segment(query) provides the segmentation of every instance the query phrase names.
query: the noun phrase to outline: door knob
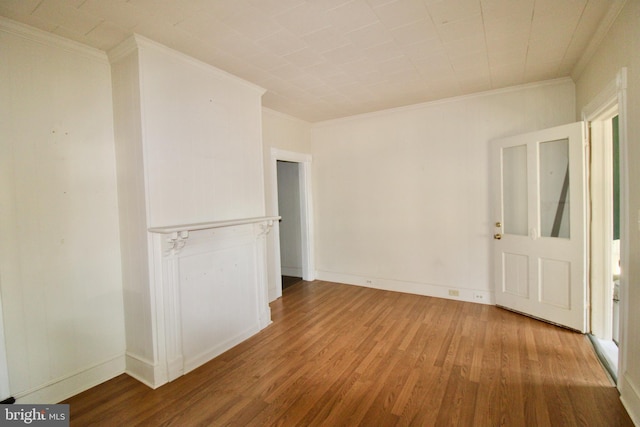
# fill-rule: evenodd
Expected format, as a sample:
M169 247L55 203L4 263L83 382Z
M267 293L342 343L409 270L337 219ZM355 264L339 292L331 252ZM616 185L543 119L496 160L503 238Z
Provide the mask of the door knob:
M497 233L495 234L494 235L494 239L499 240L502 238L502 234L498 233Z

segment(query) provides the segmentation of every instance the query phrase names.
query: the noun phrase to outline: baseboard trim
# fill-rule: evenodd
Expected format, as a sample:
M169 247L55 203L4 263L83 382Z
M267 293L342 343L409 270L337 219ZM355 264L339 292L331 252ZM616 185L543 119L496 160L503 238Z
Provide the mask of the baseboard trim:
M115 377L125 372L125 355L119 355L88 368L50 382L36 388L19 393L15 395L16 403L21 404L46 404L57 403L69 398Z
M319 280L328 281L377 289L393 291L440 298L491 305L495 305L494 294L492 291L485 291L455 287L450 287L425 283L376 278L366 277L318 270L315 277ZM451 295L449 291L456 292L457 290L458 295Z
M203 352L188 359L185 358L184 365L184 375L207 363L228 350L236 346L256 334L261 330L260 326L257 324L250 328L227 340Z
M160 387L168 382L168 375L167 368L161 366L134 354L127 352L126 355L126 364L125 373L135 379L153 389Z
M626 372L621 378L621 394L620 398L622 403L635 425L640 426L640 389L629 377Z

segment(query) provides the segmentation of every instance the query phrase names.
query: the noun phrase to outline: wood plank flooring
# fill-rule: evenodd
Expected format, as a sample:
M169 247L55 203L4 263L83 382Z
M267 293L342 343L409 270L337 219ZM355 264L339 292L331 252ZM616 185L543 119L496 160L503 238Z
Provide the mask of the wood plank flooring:
M271 304L273 324L255 336L192 372L156 390L151 390L130 377L123 375L69 399L72 426L102 425L107 426L223 426L446 426L629 426L633 425L585 336L512 313L495 307L317 281L298 283L283 291L283 297Z

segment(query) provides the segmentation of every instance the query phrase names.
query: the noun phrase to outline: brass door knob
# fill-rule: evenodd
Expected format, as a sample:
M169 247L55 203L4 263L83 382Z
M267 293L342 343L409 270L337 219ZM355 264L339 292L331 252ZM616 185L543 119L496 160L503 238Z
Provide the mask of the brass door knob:
M497 233L495 234L494 235L494 239L499 240L502 238L502 234L498 233Z

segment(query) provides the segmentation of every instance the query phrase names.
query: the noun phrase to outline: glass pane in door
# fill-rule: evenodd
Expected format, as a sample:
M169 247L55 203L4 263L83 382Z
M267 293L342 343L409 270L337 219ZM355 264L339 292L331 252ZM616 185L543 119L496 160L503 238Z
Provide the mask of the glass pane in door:
M528 235L528 200L527 177L527 145L521 145L504 148L502 151L502 190L503 212L503 229L505 234Z
M563 139L539 143L540 209L540 228L542 237L570 238L569 215L570 211L569 194L569 139Z

